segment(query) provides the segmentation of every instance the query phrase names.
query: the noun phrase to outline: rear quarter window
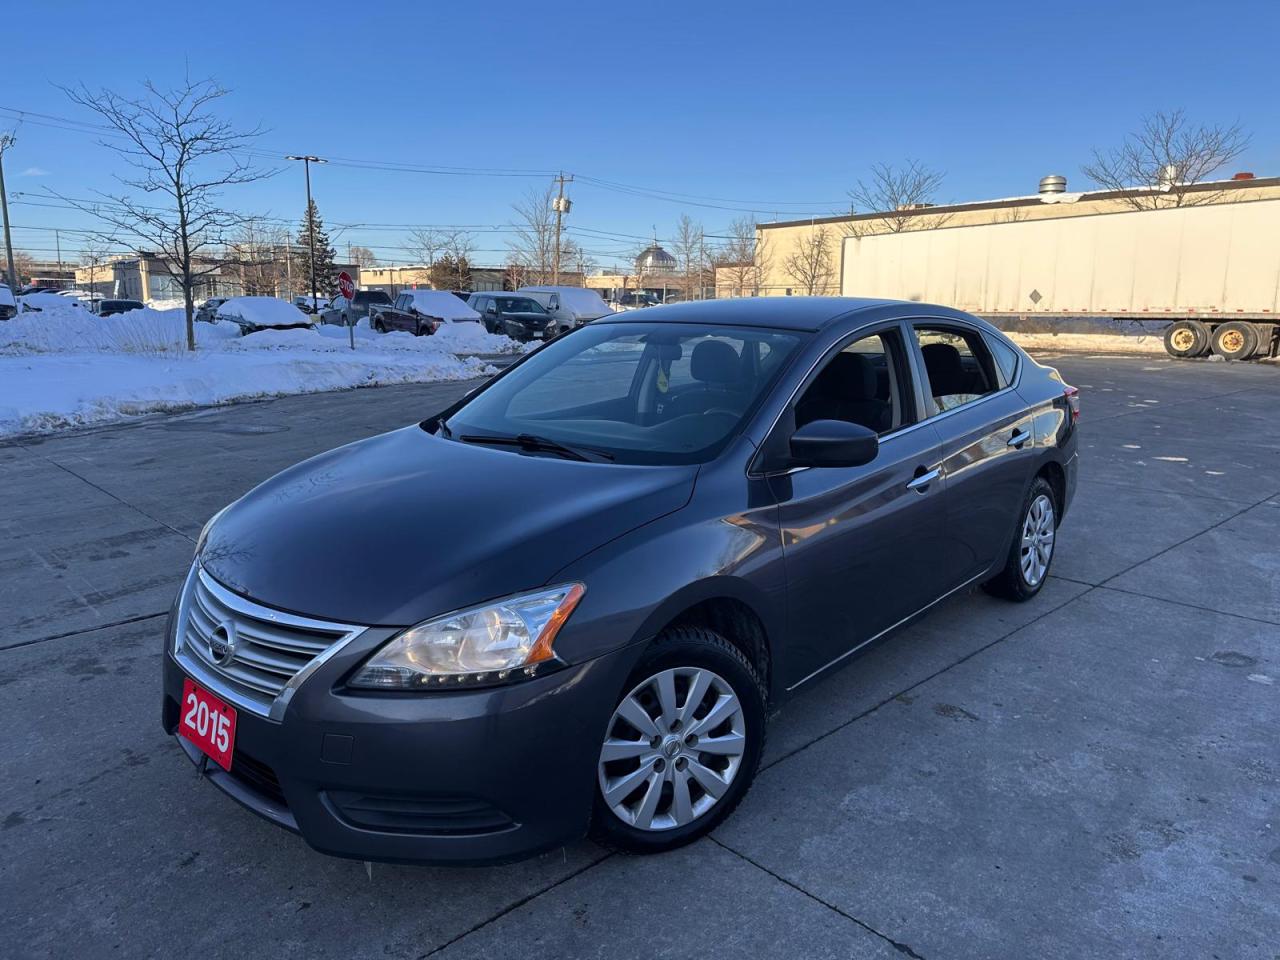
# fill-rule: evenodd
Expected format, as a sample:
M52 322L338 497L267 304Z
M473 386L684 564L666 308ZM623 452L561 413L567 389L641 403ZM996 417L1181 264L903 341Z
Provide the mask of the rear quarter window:
M991 352L1001 379L1001 386L1008 386L1014 382L1019 361L1018 353L1004 342L994 337L986 336L985 339Z

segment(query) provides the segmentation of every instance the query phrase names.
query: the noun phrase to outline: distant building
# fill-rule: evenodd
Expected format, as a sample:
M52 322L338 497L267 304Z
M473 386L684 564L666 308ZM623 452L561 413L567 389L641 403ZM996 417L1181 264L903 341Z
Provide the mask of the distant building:
M385 291L393 297L405 289L431 289L430 268L426 265L391 265L362 268L360 286L364 289ZM507 267L490 267L472 266L470 270L472 281L469 289L474 292L511 290L533 282L520 276L520 271ZM560 281L563 286L584 286L582 273L562 270Z
M116 256L99 265L74 267L73 277L75 288L110 297L141 300L145 302L181 300L183 296L179 280L169 273L161 254L140 252L129 255ZM197 303L212 297L229 297L249 294L274 296L284 299L310 292L303 289L304 280L282 256L279 260L245 265L235 261L201 261L197 267L202 273L196 282L195 299ZM361 268L355 264L335 263L338 272L347 272L360 283Z

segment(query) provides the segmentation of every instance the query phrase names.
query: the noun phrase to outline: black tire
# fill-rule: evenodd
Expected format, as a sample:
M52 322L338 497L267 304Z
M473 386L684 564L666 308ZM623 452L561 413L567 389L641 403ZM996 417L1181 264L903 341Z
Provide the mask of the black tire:
M1248 360L1258 351L1259 343L1258 331L1251 323L1240 321L1231 321L1214 328L1211 337L1212 352L1228 360Z
M381 320L377 320L372 325L373 331L380 334L385 334L386 332L385 326Z
M1061 508L1053 488L1043 476L1037 476L1033 482L1021 506L1004 568L994 577L983 585L984 589L993 595L1017 602L1024 602L1035 596L1043 587L1048 578L1056 549L1056 529ZM1046 497L1053 510L1052 523L1054 536L1050 543L1049 557L1040 576L1032 582L1024 570L1024 556L1023 537L1032 509L1041 497Z
M711 672L728 684L741 707L745 744L739 765L724 794L707 810L684 825L645 831L625 821L606 804L600 782L598 762L594 809L589 836L598 843L621 852L637 854L661 853L689 844L710 832L732 813L750 787L756 774L765 743L766 701L765 683L741 651L718 633L703 628L683 627L666 630L652 642L615 701L620 705L643 682L668 669L698 669ZM614 732L616 718L612 716L602 737L607 738ZM698 755L699 760L708 760L707 755ZM697 754L696 746L688 752ZM689 696L687 686L682 695Z
M1197 320L1182 320L1174 323L1165 329L1163 339L1166 352L1175 358L1191 358L1203 356L1209 349L1209 331L1205 324Z

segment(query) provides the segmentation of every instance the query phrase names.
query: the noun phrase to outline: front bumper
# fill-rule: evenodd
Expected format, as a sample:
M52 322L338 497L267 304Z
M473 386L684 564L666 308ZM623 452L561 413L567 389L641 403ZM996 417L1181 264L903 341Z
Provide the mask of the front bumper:
M640 652L635 646L535 679L505 687L420 694L356 693L340 689L338 682L390 632L372 630L327 663L299 687L279 723L240 709L230 773L211 762L202 765L205 778L250 810L302 836L313 848L328 854L364 860L428 863L495 863L520 859L583 836L592 811L599 746L615 701ZM162 719L165 731L175 736L185 672L166 649ZM188 741L175 738L194 763L203 757Z

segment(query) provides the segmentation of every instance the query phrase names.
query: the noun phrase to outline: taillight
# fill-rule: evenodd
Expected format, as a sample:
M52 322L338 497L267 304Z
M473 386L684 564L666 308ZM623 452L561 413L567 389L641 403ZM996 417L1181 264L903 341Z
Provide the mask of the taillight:
M1073 424L1078 422L1080 414L1080 401L1078 388L1071 386L1065 386L1063 393L1071 412L1071 419Z

